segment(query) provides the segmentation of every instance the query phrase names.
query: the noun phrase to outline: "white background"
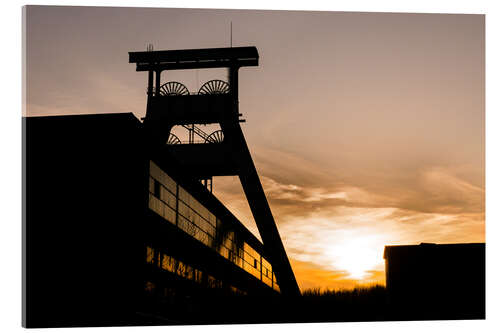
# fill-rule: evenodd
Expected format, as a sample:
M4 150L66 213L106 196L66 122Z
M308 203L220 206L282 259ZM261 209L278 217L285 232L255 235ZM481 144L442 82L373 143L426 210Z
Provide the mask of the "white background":
M0 97L4 100L0 111L0 188L0 330L4 332L21 331L21 260L21 129L22 99L21 6L26 4L35 5L81 5L151 7L214 8L307 10L438 13L463 13L486 14L486 219L487 243L487 321L396 322L374 323L350 323L271 325L205 326L128 328L71 329L73 331L135 331L162 332L166 330L178 332L193 331L242 332L290 330L300 332L307 330L350 332L434 332L449 331L468 332L475 330L483 332L496 331L500 329L499 308L499 289L497 283L500 279L498 265L499 243L499 174L500 166L498 155L500 150L497 146L499 139L499 96L500 91L499 68L500 57L499 42L500 11L494 1L454 1L432 0L396 1L340 1L332 2L311 0L305 1L265 1L241 2L213 0L209 2L187 0L181 1L121 1L34 1L27 3L19 1L10 1L2 6L0 13L1 34L2 86ZM57 329L57 333L71 330Z

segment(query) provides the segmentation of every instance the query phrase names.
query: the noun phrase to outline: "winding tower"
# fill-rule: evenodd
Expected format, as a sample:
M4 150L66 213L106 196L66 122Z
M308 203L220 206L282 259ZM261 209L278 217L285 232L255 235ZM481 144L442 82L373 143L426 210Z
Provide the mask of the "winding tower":
M241 67L258 66L259 56L256 46L243 47L153 51L129 52L129 63L136 63L136 71L148 73L147 107L144 125L154 146L166 149L180 161L185 172L211 188L212 176L238 176L247 199L264 245L264 249L274 267L281 292L285 295L295 296L300 294L299 289L256 169L246 142L240 123L245 121L239 111L238 86L238 72ZM172 70L203 69L210 68L227 68L229 81L212 80L202 85L197 93L191 93L182 83L171 81L162 84L161 73ZM185 143L172 133L173 126L182 126L189 130L189 141ZM198 125L219 124L221 129L209 134L205 133ZM202 144L193 140L195 135L202 138Z

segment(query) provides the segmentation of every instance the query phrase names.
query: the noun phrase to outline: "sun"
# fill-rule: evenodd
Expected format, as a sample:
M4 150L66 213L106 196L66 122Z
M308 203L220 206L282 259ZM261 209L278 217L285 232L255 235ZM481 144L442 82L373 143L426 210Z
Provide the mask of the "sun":
M374 270L382 261L382 256L380 252L372 243L369 238L363 237L359 237L357 238L340 242L337 244L329 247L327 256L331 259L331 263L335 270L340 270L348 273L347 279L362 280L370 276L370 271Z

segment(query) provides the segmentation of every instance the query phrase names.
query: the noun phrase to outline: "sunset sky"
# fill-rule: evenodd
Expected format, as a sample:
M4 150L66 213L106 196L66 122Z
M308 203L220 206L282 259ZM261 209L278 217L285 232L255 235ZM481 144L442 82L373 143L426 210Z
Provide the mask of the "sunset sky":
M383 249L385 245L401 244L475 242L484 242L484 15L468 15L215 10L59 7L29 7L27 11L27 91L26 116L66 114L132 112L139 118L145 115L147 73L135 73L135 65L128 64L128 51L143 51L150 42L156 50L221 47L230 46L230 21L233 25L233 46L256 46L260 55L260 66L240 70L240 110L247 122L241 124L297 279L301 288L350 288L357 284L385 283ZM237 177L215 178L214 194L257 236L257 230ZM226 79L221 69L165 73L162 82L173 80L184 82L191 92L210 79Z

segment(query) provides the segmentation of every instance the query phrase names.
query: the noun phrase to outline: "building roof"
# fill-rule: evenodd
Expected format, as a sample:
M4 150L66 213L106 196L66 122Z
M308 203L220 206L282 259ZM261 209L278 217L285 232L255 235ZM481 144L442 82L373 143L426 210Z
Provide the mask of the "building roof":
M469 249L476 248L484 248L486 243L463 243L445 244L425 243L421 243L418 245L397 245L385 246L384 251L383 259L387 259L391 256L395 255L399 255L403 253L413 253L421 251L453 251Z

